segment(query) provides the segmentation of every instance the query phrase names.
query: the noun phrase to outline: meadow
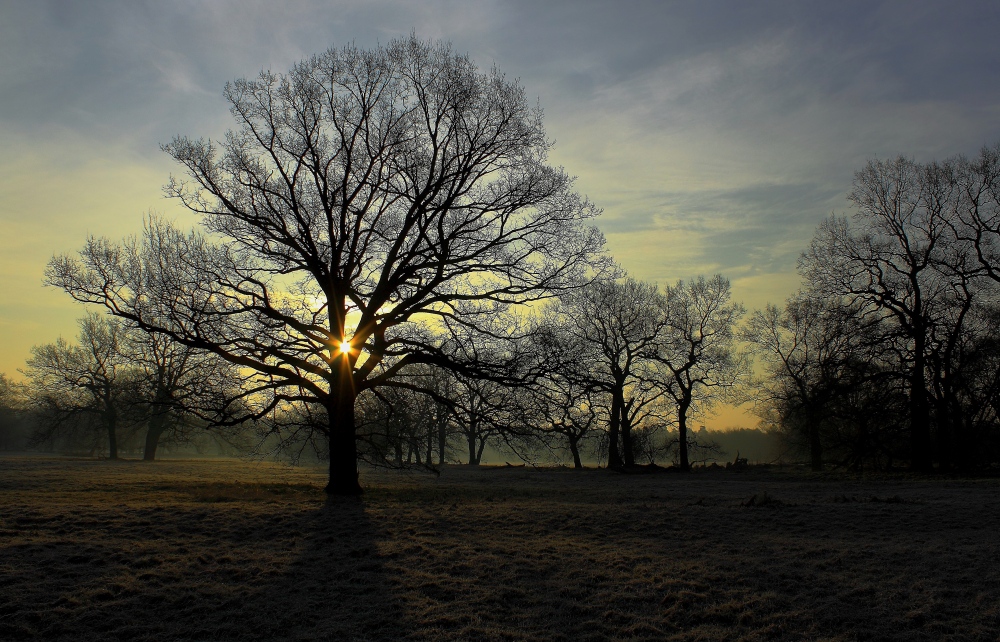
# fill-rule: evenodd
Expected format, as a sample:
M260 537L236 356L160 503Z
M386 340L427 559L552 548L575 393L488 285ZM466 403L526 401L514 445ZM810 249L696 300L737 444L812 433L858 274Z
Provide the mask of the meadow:
M840 640L998 640L1000 627L1000 480L813 474L791 469L703 470L690 474L618 474L603 470L445 467L440 476L416 472L363 471L363 499L325 501L323 469L229 460L136 462L34 457L0 458L0 640Z

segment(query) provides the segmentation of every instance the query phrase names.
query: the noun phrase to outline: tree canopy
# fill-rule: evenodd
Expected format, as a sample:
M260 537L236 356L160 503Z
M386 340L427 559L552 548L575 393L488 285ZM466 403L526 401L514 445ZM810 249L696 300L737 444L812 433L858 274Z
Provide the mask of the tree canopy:
M316 426L330 441L330 493L359 493L354 408L358 393L388 383L407 363L448 363L438 326L444 322L475 329L500 308L546 298L575 285L602 259L603 236L586 222L600 211L573 190L573 180L560 168L550 166L541 110L529 103L522 87L495 68L485 73L445 43L427 43L411 36L368 51L351 46L330 50L295 65L287 74L266 73L227 84L224 93L237 126L220 141L179 137L163 147L185 170L167 184L166 191L200 216L204 232L184 233L158 221L148 225L143 237L116 243L92 237L78 256L55 257L46 278L82 302L101 304L142 329L218 355L248 372L242 394L257 416L291 403L317 404L327 417Z

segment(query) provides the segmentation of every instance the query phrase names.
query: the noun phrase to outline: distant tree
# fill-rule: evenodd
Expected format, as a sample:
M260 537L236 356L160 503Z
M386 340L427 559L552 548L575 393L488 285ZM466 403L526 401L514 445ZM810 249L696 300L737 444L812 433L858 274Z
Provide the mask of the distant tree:
M238 80L224 89L238 127L220 143L179 137L163 148L184 167L188 180L171 180L166 191L200 216L204 227L223 241L217 244L198 234L171 236L170 246L91 239L77 258L55 257L46 278L81 301L101 304L145 331L163 334L182 344L212 352L256 377L246 379L246 398L259 418L287 403L322 409L311 425L328 443L331 494L359 494L355 405L358 395L388 382L409 365L420 362L448 364L434 325L442 320L474 327L494 314L496 307L532 302L572 288L602 259L603 237L584 222L600 212L573 191L570 177L545 162L550 145L542 126L541 111L527 102L523 89L496 70L481 74L469 58L455 54L447 44L428 44L410 36L369 51L349 46L305 60L285 75L262 73L257 80Z
M821 470L823 466L823 445L821 424L831 412L830 405L840 386L851 351L851 342L857 327L852 317L841 313L843 309L828 300L799 295L790 298L783 309L769 304L765 309L754 311L742 332L742 337L762 360L766 370L763 380L758 383L756 402L768 410L778 408L785 421L806 432L810 461L813 470Z
M679 281L673 286L667 288L661 314L664 318L656 349L651 356L663 369L665 377L663 388L675 404L678 435L678 459L681 470L690 470L690 463L688 448L688 422L692 409L697 405L706 406L712 402L712 397L734 387L749 374L749 362L738 351L735 344L737 324L746 311L742 304L731 302L731 283L719 274L709 279L701 277L688 282Z
M454 436L463 441L467 455L467 464L480 465L486 447L490 445L499 450L504 448L517 454L529 452L530 448L523 448L523 442L530 441L530 433L524 421L523 397L525 393L518 388L505 385L500 382L455 372L452 390L452 405L451 412Z
M370 463L400 467L415 463L433 469L435 455L438 466L445 463L449 449L448 441L454 432L452 415L454 406L453 377L443 370L419 363L397 376L394 383L369 392L359 400L360 412L358 431L362 447L361 456Z
M615 279L607 278L594 281L585 287L565 295L545 312L553 327L553 333L566 335L568 343L574 344L578 353L576 372L565 371L563 375L575 378L579 385L591 391L603 393L608 398L608 466L615 469L635 463L631 432L633 414L656 399L656 395L644 382L649 375L648 362L665 321L660 312L660 295L655 285L628 278Z
M576 469L583 468L581 453L584 443L597 432L605 416L597 399L602 394L577 377L568 377L558 372L551 372L539 380L524 395L525 418L540 434L542 443L551 450L568 449Z
M405 387L397 385L384 387L406 395L410 400L410 408L407 412L411 415L408 443L408 450L416 456L418 462L429 467L442 465L452 458L453 450L451 440L455 433L454 419L456 378L453 373L441 368L425 364L418 364L407 369L407 373L394 379L395 384L403 383Z
M33 440L41 442L56 436L74 421L83 418L97 420L96 424L105 435L109 459L117 459L119 446L119 426L126 398L134 382L129 379L130 362L122 349L126 331L122 323L116 319L90 313L79 321L80 329L79 344L71 344L61 338L54 343L33 347L25 369L31 402L44 418L44 425L40 426Z
M0 450L15 450L24 447L24 429L25 391L23 386L12 380L4 373L0 373Z
M121 347L135 371L138 396L132 403L142 406L147 429L143 441L143 460L153 461L161 441L166 437L177 442L189 441L195 431L219 420L230 400L238 396L231 391L238 379L233 367L212 353L198 350L178 342L164 334L132 331L126 334Z

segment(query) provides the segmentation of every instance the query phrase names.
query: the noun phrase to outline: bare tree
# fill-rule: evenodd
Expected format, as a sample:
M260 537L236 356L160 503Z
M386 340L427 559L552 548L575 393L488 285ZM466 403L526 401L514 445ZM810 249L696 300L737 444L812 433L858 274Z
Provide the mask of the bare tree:
M678 457L681 470L690 470L690 463L688 450L688 419L696 403L705 406L710 405L712 396L732 388L749 373L749 362L737 350L735 344L736 325L746 312L742 304L731 302L731 283L719 274L709 279L700 277L687 283L679 280L676 285L667 288L662 313L665 319L656 350L652 358L665 370L666 378L664 389L676 404L678 437Z
M823 425L833 412L832 405L836 397L845 392L853 376L855 365L869 355L864 352L863 327L858 312L840 300L800 294L787 300L783 309L770 305L752 314L742 333L742 337L762 360L766 369L763 380L758 382L756 404L765 412L776 409L797 428L805 432L811 465L814 470L821 470L824 462Z
M846 297L851 303L866 306L871 313L882 315L885 322L893 324L905 341L900 365L908 384L912 468L929 472L932 466L931 437L931 406L927 378L932 331L946 314L955 291L954 269L941 269L961 254L952 216L955 182L948 178L949 168L932 164L924 166L902 157L889 161L872 161L856 175L850 199L856 206L855 229L844 219L831 218L822 224L809 249L800 260L800 269L810 288L824 295Z
M632 414L654 401L656 396L643 382L648 373L646 365L664 323L660 310L660 295L655 285L628 278L596 280L580 290L565 295L546 312L556 326L555 332L566 334L578 347L576 373L571 375L590 390L604 393L609 400L608 466L615 469L634 464L634 451L631 441Z
M990 279L1000 283L1000 142L990 147L983 147L978 157L973 159L958 158L946 164L954 166L957 195L955 202L956 228L960 237L972 243L976 258Z
M602 405L597 398L603 395L584 378L556 370L550 370L523 393L524 419L541 435L541 441L547 448L557 451L569 451L576 469L582 468L581 450L586 440L596 433L601 423L606 420Z
M82 416L96 417L101 430L105 435L109 459L117 459L119 444L119 425L127 390L130 362L122 350L126 330L119 320L92 313L79 320L80 330L80 344L72 344L60 338L54 343L33 347L24 372L27 377L32 402L46 420L35 440L46 440L64 429L68 423Z
M147 240L152 257L137 257L139 242L120 245L92 238L78 258L54 257L46 278L81 301L99 303L148 332L160 332L185 345L212 352L254 375L244 383L259 416L287 403L315 404L326 413L312 426L329 442L330 494L359 494L355 406L358 394L388 382L410 363L448 361L433 325L443 320L474 327L499 307L535 301L575 286L600 258L604 238L584 222L600 212L573 191L571 178L545 161L550 145L542 127L541 110L528 104L523 89L496 70L481 74L468 57L455 54L447 44L427 44L411 36L367 52L351 46L321 54L294 66L287 75L263 73L255 80L238 80L224 89L238 127L220 143L179 137L163 148L185 168L187 180L171 180L166 191L200 216L205 229L225 241L216 245L198 234L171 236L172 247L159 247Z
M461 436L465 442L468 464L478 466L481 462L486 446L492 442L499 447L509 433L514 421L511 415L513 391L499 383L480 378L459 376L454 389L454 402L453 415L456 434Z
M359 415L358 430L362 459L376 465L402 467L414 464L434 470L448 460L449 440L455 432L453 414L456 403L454 398L455 380L450 372L424 364L416 364L399 373L391 384L369 391L359 399Z
M0 372L0 450L13 450L23 448L25 439L24 412L26 404L26 392L23 385L10 379L5 373Z
M238 378L232 366L213 353L198 350L178 342L164 334L132 331L126 334L122 347L130 363L137 371L137 387L141 396L137 401L145 407L146 427L143 448L143 460L153 461L162 439L167 438L177 441L189 440L193 431L219 421L230 399L239 396L230 390Z

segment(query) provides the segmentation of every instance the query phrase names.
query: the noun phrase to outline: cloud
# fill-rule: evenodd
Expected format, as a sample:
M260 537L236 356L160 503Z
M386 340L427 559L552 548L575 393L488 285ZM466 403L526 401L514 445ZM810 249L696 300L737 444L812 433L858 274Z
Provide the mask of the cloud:
M17 314L60 317L29 306L50 253L77 247L87 232L116 236L137 228L147 208L168 209L159 188L174 168L158 146L177 134L218 138L232 122L221 93L224 82L268 69L281 72L306 56L352 42L367 48L413 31L421 38L446 38L485 68L495 63L542 103L548 133L556 142L551 159L577 177L577 188L606 210L600 222L613 253L637 277L667 282L700 274L727 273L746 301L781 300L795 288L794 262L823 216L846 211L852 175L869 158L905 154L923 160L973 152L1000 139L1000 66L995 64L995 35L1000 29L1000 7L990 0L945 3L929 0L802 2L789 0L672 2L573 0L431 0L427 2L290 0L278 4L259 0L76 2L0 2L0 218L4 239L0 277L18 284L15 297L26 302L0 311L0 324L22 323ZM52 337L76 331L52 325ZM14 368L0 359L0 372Z

